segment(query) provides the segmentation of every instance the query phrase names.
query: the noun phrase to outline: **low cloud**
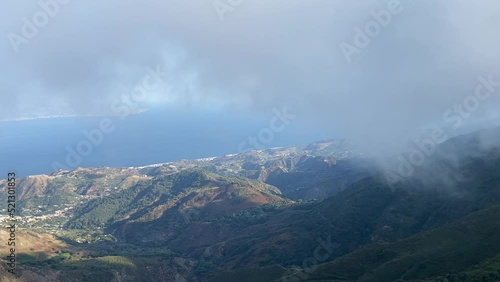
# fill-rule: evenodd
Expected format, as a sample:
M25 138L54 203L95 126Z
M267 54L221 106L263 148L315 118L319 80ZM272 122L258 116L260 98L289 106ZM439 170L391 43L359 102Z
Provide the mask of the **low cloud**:
M274 108L286 105L300 116L336 135L346 135L368 150L377 151L401 147L415 132L429 124L444 123L442 114L474 92L478 77L491 75L500 82L500 42L496 29L500 23L500 4L496 1L398 1L402 10L371 40L370 44L348 62L339 46L343 41L352 45L357 26L362 29L374 19L373 14L387 8L390 1L276 1L253 0L241 2L221 19L211 1L154 0L143 2L128 0L106 2L90 0L60 2L60 10L26 43L18 44L18 53L13 46L8 34L23 36L24 17L30 21L43 8L35 1L11 4L0 12L0 30L5 39L0 45L0 59L3 69L0 79L0 119L11 119L25 116L111 114L110 104L142 78L147 67L161 65L170 75L168 89L150 94L145 106L186 108L187 113L192 105L231 110L242 108L268 113ZM475 122L496 117L499 98L497 92L465 122Z

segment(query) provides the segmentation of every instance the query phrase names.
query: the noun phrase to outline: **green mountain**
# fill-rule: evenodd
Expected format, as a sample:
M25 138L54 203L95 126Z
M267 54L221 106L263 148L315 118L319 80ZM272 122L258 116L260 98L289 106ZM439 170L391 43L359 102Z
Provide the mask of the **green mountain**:
M290 276L307 276L307 281L441 281L498 281L500 277L500 269L498 265L500 254L500 205L476 212L452 223L391 243L375 243L354 251L331 262L319 265L309 272L290 274ZM490 266L492 271L486 271ZM475 264L480 266L474 268Z
M388 183L384 171L377 171L372 160L348 150L344 143L320 142L301 148L279 148L213 158L162 164L136 168L100 168L58 172L51 175L31 176L18 183L21 234L25 234L26 242L19 256L20 279L70 281L73 276L78 281L222 281L497 281L500 252L498 242L499 226L496 221L500 212L500 153L493 140L500 135L500 128L457 137L442 144L413 174L394 185ZM40 235L51 240L51 249L36 251Z

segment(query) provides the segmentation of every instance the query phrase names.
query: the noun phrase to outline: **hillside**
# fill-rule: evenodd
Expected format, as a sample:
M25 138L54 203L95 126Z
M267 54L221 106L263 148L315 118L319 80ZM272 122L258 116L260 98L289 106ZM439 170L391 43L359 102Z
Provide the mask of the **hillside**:
M497 260L500 253L500 205L492 208L477 212L450 224L389 244L373 244L362 248L329 263L319 265L314 271L307 274L309 281L323 281L327 280L344 281L428 281L432 279L439 281L445 281L445 276L451 281L498 281L500 277L500 269L483 276L478 275L472 279L472 271L461 273L464 269L468 269L485 261Z
M443 143L438 149L412 177L393 185L387 184L383 171L375 171L372 160L359 156L340 156L330 149L331 143L320 142L304 148L281 148L206 159L163 164L134 168L100 168L60 171L50 175L32 176L19 181L20 222L30 233L54 238L53 242L62 242L59 248L22 250L20 264L26 276L47 268L54 270L51 276L66 280L71 276L99 281L128 278L134 281L144 271L149 281L163 281L155 275L163 273L175 281L266 281L279 279L283 276L291 278L306 277L308 281L391 281L400 279L406 281L429 280L468 281L466 277L494 277L500 251L496 245L498 225L493 222L500 212L500 153L495 146L485 145L484 140L499 133L498 129L461 136ZM314 263L316 267L303 269L302 264L316 254L317 248L328 244L328 253ZM36 237L25 237L29 244L36 245Z

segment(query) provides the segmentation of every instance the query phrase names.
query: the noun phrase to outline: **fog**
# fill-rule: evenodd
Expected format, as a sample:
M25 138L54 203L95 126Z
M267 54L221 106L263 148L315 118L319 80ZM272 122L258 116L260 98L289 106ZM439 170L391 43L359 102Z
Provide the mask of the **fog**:
M151 92L141 104L141 108L157 107L183 109L187 116L190 111L211 110L228 116L243 109L259 114L270 114L273 108L286 106L303 119L327 132L347 137L367 151L377 154L392 154L404 150L423 128L445 127L450 135L471 125L497 118L500 98L500 40L497 29L500 25L500 3L496 1L340 1L326 0L304 1L278 0L205 1L155 0L138 2L130 0L96 1L43 1L11 2L0 11L0 32L5 35L0 47L1 74L0 81L0 119L62 115L114 115L110 105L132 89L148 74L147 68L159 68L168 75L163 86ZM52 10L47 22L30 31L24 18L32 24L44 9ZM476 95L478 86L482 84L481 99L467 98ZM370 30L370 25L378 19L377 28Z

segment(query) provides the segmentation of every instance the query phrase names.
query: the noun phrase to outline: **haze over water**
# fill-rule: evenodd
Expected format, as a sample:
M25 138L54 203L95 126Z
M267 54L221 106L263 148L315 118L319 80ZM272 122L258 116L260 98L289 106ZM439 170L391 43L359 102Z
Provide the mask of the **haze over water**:
M129 116L122 120L117 117L110 117L116 128L113 132L105 135L102 143L94 147L91 154L81 161L80 167L97 167L106 166L119 167L138 166L179 160L217 156L237 152L239 144L252 136L257 136L260 130L269 126L272 113L248 116L247 114L231 114L232 118L228 119L216 113L202 113L186 115L180 112L153 110L142 114ZM0 137L0 171L14 170L21 176L53 172L52 162L58 162L65 165L68 152L65 147L69 146L74 149L80 141L87 140L82 131L96 129L103 117L71 117L0 122L1 131L7 133ZM263 145L267 148L271 147L300 145L331 137L311 127L306 134L300 120L292 121L282 132L275 133L272 142Z

